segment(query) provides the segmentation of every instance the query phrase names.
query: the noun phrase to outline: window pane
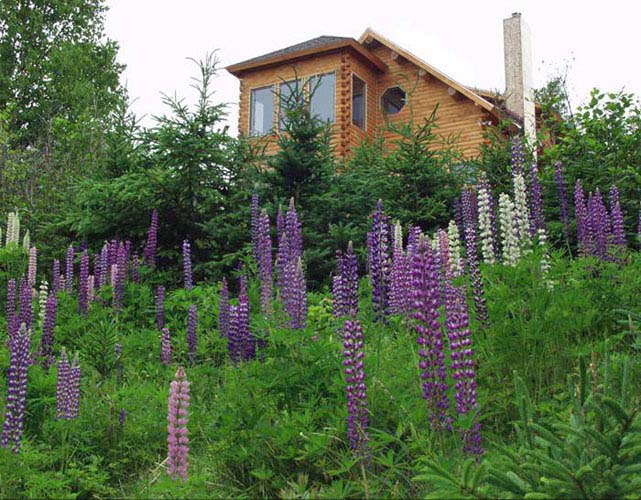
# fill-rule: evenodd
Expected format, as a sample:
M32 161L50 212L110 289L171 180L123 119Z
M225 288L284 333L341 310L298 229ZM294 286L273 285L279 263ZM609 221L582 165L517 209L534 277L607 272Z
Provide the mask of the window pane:
M302 105L304 96L300 84L300 80L294 80L281 83L279 89L279 129L284 131L285 127L284 118L285 120L285 111L288 106L294 108L297 104ZM295 102L297 97L299 102Z
M324 122L334 123L335 95L335 76L333 72L328 74L320 75L310 78L309 85L311 97L311 114Z
M365 82L353 74L352 83L352 123L364 130L365 128L365 115L366 111L365 107L366 99L366 87Z
M383 112L388 115L399 113L402 110L406 103L406 93L401 87L390 87L383 94L381 101Z
M250 135L259 136L269 134L273 126L274 98L272 87L264 87L266 88L254 89L251 92L250 128Z

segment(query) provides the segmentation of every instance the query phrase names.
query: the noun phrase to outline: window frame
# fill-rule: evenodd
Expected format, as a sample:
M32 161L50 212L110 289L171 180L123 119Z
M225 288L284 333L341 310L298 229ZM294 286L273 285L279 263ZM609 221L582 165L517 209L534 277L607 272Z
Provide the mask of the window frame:
M408 103L408 95L404 88L400 84L396 84L385 88L381 95L379 101L379 105L382 113L385 118L398 115L404 110ZM402 107L400 108L398 112L394 113L387 113L383 105L383 97L387 91L394 88L398 88L405 94L404 103Z
M274 83L270 84L253 87L249 88L249 114L248 133L249 137L262 137L274 134L274 124L275 100ZM264 133L258 134L253 133L253 121L254 115L253 96L255 91L265 90L266 89L271 89L272 97L272 107L271 126L268 131Z
M352 71L351 73L352 79L350 87L350 95L351 99L350 106L350 113L351 117L350 122L355 126L361 130L365 132L367 131L368 111L367 100L368 90L368 86L366 80L357 73ZM363 107L364 111L363 116L363 127L360 127L358 124L354 123L354 113L353 106L354 100L353 89L354 91L353 82L355 77L359 79L363 83L364 89Z

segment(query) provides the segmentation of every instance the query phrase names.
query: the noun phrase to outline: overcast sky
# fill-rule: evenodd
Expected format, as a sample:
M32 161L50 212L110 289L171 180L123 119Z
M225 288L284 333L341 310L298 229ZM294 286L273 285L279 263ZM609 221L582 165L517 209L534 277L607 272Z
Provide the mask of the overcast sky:
M149 126L151 116L166 112L161 100L162 92L186 97L189 103L194 99L189 86L197 68L187 58L201 58L209 51L217 50L221 70L215 84L216 100L229 103L229 127L235 134L237 126L238 81L224 70L224 66L291 45L321 35L351 36L357 39L368 26L417 55L461 83L489 89L504 89L502 19L517 11L522 13L532 32L533 63L536 87L569 66L568 81L574 106L584 100L593 86L610 91L623 89L641 96L641 26L641 1L637 0L535 0L436 1L432 0L283 0L269 1L237 0L107 0L109 10L106 21L107 35L120 44L119 60L127 66L123 78L133 102L132 109Z

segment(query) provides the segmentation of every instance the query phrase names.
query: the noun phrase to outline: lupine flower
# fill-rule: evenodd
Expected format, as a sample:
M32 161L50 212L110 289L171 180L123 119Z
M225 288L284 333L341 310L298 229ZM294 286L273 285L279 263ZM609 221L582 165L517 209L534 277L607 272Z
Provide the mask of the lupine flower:
M588 218L588 211L581 180L579 179L576 183L574 193L575 211L577 230L577 239L579 250L582 255L589 255L593 254L594 250L593 236L592 235Z
M305 329L307 310L307 301L306 286L303 268L302 258L299 257L297 261L290 261L287 265L285 270L286 282L282 295L284 308L290 319L290 327L293 329Z
M7 328L8 338L11 338L13 333L15 333L16 317L15 307L16 303L16 280L12 278L8 280L7 287L6 317Z
M285 230L285 220L283 214L281 205L279 205L276 220L276 226L277 242L280 242L282 236Z
M389 305L390 313L395 314L404 314L409 308L409 302L408 291L409 287L410 273L408 258L403 250L402 229L399 221L394 227L394 235L391 270L390 275L389 300Z
M530 213L530 231L532 237L542 228L545 228L545 222L543 210L542 189L539 177L539 173L537 165L535 161L531 162L530 175L530 192L531 196Z
M19 309L17 325L25 324L27 329L30 330L33 322L32 295L32 290L24 276L20 281L19 286Z
M531 246L531 241L527 192L524 178L522 174L518 174L513 178L514 190L514 216L518 238L521 248L525 250L529 249Z
M9 343L10 362L7 372L7 400L5 408L5 416L2 433L0 437L0 444L4 449L11 443L13 452L17 453L21 447L27 386L27 374L29 362L30 333L24 322Z
M350 240L347 251L344 256L340 250L336 252L337 265L336 274L334 277L333 298L333 312L335 317L349 316L355 318L358 313L358 269L357 260L353 250L352 242Z
M372 220L371 229L368 233L368 263L372 293L373 308L375 315L375 322L384 319L389 313L389 282L390 266L389 243L389 217L384 214L382 199L377 202L376 208L372 215Z
M219 298L218 308L219 330L220 337L227 337L230 326L230 314L229 293L227 279L223 276Z
M58 364L56 392L56 418L66 418L69 412L68 407L70 395L70 389L69 385L70 377L70 371L71 367L67 355L66 350L63 346Z
M511 168L512 176L515 177L518 175L524 175L525 165L525 148L522 139L518 136L512 137L511 146Z
M243 339L239 331L238 316L238 307L234 305L229 306L230 321L227 333L228 343L228 352L229 358L232 363L237 363L241 361L243 350Z
M281 292L285 287L285 269L289 261L288 249L287 240L287 234L283 231L278 242L278 247L276 260L277 280L277 286Z
M89 257L86 248L82 253L80 261L78 292L78 313L87 318L88 310L88 287L89 265Z
M54 258L52 266L52 291L55 292L61 291L62 289L60 281L60 261Z
M604 261L607 257L608 249L608 244L611 238L611 222L601 194L597 188L596 192L590 195L588 201L588 214L590 227L593 238L595 251L595 255Z
M626 244L627 244L623 218L620 202L620 196L619 191L616 185L613 185L610 189L610 217L612 224L612 243L620 249L625 248Z
M163 285L158 285L156 292L156 325L158 330L162 330L164 326L165 318L165 314L164 301L165 289Z
M45 315L43 323L40 350L40 355L42 359L42 365L46 372L54 360L53 352L54 336L54 332L56 320L57 304L57 298L55 292L52 291L47 298L45 308Z
M455 397L457 414L467 415L477 410L476 376L474 365L471 334L469 328L469 320L464 288L455 286L448 280L446 284L446 329L450 345L452 377L455 381ZM464 450L469 453L479 455L483 453L481 445L480 425L475 424L463 432Z
M347 319L344 324L343 333L343 363L345 372L348 415L347 427L350 446L357 457L365 457L368 453L368 445L369 437L368 433L369 421L367 402L367 391L363 361L364 353L363 333L360 321Z
M237 336L241 342L241 354L244 361L255 359L256 355L256 341L250 329L250 312L247 277L245 274L240 277L240 286L238 302L238 306L236 310L236 323L235 327Z
M461 231L463 226L462 213L461 199L457 197L454 201L454 218L455 224L456 224L460 234Z
M465 227L464 229L465 235L466 257L472 288L475 304L476 319L482 327L488 326L489 317L482 278L479 267L477 244L476 223L470 213L471 209L466 202L463 206L463 211Z
M342 251L338 250L336 252L336 272L332 279L332 294L333 314L335 318L339 318L345 314L345 310L343 301L344 297L344 285L342 277L343 259Z
M140 263L138 254L137 252L133 254L132 263L132 280L135 284L140 282L140 269L139 271Z
M549 290L553 287L553 283L549 279L550 261L550 257L547 246L547 234L544 228L540 228L538 231L538 242L539 246L542 250L542 254L540 263L540 267L541 275L547 286Z
M570 216L567 189L562 168L562 162L558 161L555 164L555 172L554 176L556 185L558 201L559 201L559 215L563 228L563 230L566 241L569 239L569 232Z
M157 241L158 219L158 215L157 210L154 209L152 212L150 225L148 232L146 244L143 254L144 262L151 267L154 267L156 263Z
M93 302L95 299L95 279L94 275L89 275L88 279L87 292L89 302Z
M70 369L69 376L69 396L68 413L65 419L73 419L77 417L79 410L80 388L81 371L78 358L78 354L76 354Z
M250 229L251 242L252 252L254 259L258 261L259 257L259 242L258 244L259 232L260 217L259 206L259 198L258 194L254 191L251 198Z
M408 235L406 251L408 256L410 256L417 250L419 242L422 232L419 226L412 225L408 231Z
M30 287L34 288L36 283L37 265L37 250L35 246L29 247L28 271L28 282Z
M452 219L449 223L447 232L449 253L448 260L451 270L454 275L458 275L463 271L460 265L461 259L459 226Z
M190 363L194 363L197 357L198 339L197 331L198 325L198 314L197 305L191 304L188 310L187 339L187 346L188 356Z
M451 429L451 419L447 414L449 406L447 398L446 368L444 362L443 343L440 325L438 321L439 293L439 278L431 248L424 240L419 246L418 251L413 255L412 268L412 291L413 303L412 316L415 321L414 326L418 336L419 353L423 397L426 401L430 419L435 427L442 429Z
M449 240L447 232L441 228L438 231L438 238L435 237L435 244L438 239L438 252L437 259L435 259L440 267L440 272L444 275L451 273L451 267L450 263L451 261L450 254ZM458 230L458 227L455 228Z
M272 261L272 246L270 232L270 224L269 217L265 209L263 210L258 222L258 263L260 280L261 294L261 306L264 315L271 315L272 311L273 278Z
M494 249L494 235L492 229L492 213L491 190L488 182L486 178L482 177L479 183L478 204L478 224L480 233L481 245L481 250L484 262L488 264L494 264L496 260Z
M110 284L112 288L115 288L117 280L118 272L118 268L117 264L111 264L110 269Z
M171 340L170 331L166 328L161 328L161 359L163 366L167 366L171 364L172 360Z
M70 245L67 250L66 256L65 279L65 290L68 294L73 292L74 261L74 255L75 257L73 246Z
M296 211L293 197L291 197L285 220L285 232L287 236L288 254L289 261L296 261L303 256L303 249L302 228Z
M183 261L184 286L187 291L192 290L193 286L193 279L191 257L190 245L188 240L184 240L182 249Z
M503 254L503 259L504 263L510 266L516 266L520 259L520 248L518 239L514 213L514 204L507 193L501 193L499 197L499 212L500 226L502 238Z
M181 365L178 369L175 375L175 379L171 382L168 403L168 440L167 474L174 480L180 477L185 483L187 478L189 443L187 424L188 424L188 411L190 400L190 384L186 377L183 367Z
M44 279L40 284L38 295L38 317L40 325L42 325L44 321L45 316L45 312L46 302L49 294L48 289L48 282Z

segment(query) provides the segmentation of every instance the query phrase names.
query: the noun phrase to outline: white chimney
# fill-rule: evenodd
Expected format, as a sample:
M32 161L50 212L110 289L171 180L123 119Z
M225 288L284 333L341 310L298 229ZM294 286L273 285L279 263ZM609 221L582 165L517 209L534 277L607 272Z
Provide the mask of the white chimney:
M523 119L524 134L529 144L535 144L536 131L534 98L532 84L533 77L532 72L532 57L529 26L524 22L520 13L513 13L511 17L503 20L504 34L504 49L506 92L506 106L508 110Z

